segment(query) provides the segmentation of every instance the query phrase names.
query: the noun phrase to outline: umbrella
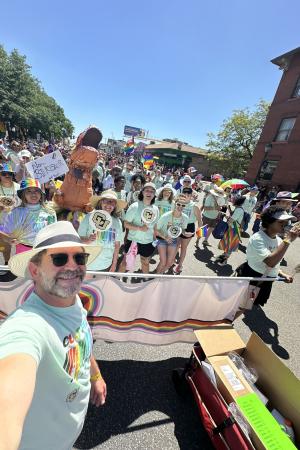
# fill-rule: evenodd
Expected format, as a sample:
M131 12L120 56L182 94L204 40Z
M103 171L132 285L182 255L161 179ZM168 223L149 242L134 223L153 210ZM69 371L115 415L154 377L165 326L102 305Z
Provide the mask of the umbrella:
M232 180L228 180L221 184L220 188L224 189L227 187L229 187L233 189L242 189L250 185L245 181L240 179L230 179Z

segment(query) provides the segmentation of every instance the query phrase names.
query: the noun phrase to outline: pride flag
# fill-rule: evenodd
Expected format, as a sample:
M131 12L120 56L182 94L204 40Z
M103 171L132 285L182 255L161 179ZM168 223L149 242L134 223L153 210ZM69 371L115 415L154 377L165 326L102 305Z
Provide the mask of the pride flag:
M143 165L145 169L147 169L151 168L151 167L154 163L154 159L152 155L150 154L145 154L142 159Z
M226 253L230 253L236 251L238 248L241 241L240 229L238 224L235 221L232 226L229 226L223 237L220 241L218 247Z
M208 234L208 227L209 226L205 225L201 227L196 230L196 234L197 238L201 238L204 237L206 238Z
M135 145L133 140L128 140L130 141L127 141L124 147L125 154L128 155L133 154L135 149Z

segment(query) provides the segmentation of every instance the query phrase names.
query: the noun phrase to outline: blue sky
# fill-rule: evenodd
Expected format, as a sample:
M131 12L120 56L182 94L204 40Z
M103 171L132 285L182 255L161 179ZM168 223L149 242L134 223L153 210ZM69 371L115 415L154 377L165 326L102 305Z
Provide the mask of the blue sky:
M1 11L0 41L8 52L14 48L25 54L35 76L39 78L48 94L56 99L75 126L77 134L89 124L95 124L101 128L105 137L122 138L124 124L148 129L150 135L159 138L178 138L197 146L205 147L207 132L218 130L222 122L235 109L254 106L261 97L271 102L282 74L269 60L300 45L298 36L300 5L299 0L290 0L286 3L281 0L174 0L87 0L83 1L57 0L46 1L28 0L10 0Z

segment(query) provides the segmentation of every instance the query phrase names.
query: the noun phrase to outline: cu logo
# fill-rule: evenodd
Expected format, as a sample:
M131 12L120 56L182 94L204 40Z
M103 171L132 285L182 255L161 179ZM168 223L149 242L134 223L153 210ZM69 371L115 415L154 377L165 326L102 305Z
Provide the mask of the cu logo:
M96 211L92 216L92 222L97 229L101 231L105 231L106 229L110 227L111 223L111 219L110 221L107 216L104 212L100 211Z

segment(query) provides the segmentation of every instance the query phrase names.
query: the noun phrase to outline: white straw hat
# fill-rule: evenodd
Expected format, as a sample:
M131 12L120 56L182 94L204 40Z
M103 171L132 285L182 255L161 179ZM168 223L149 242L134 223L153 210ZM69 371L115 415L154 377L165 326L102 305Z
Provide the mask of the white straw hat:
M84 249L90 255L87 262L87 265L91 263L101 252L101 246L83 244L78 234L71 223L67 221L59 221L45 227L37 233L32 250L17 254L11 257L8 263L9 268L12 273L19 277L26 278L30 278L27 268L29 262L33 256L44 250L49 249L72 247L79 247Z
M157 190L157 196L159 196L162 191L167 190L171 191L173 194L175 196L177 192L172 186L170 183L168 183L158 189Z
M118 199L117 194L115 191L111 190L106 190L101 193L100 196L95 195L91 198L90 202L95 209L100 200L104 199L108 199L115 200L116 202L116 207L118 210L125 209L127 205L127 201L120 199Z

